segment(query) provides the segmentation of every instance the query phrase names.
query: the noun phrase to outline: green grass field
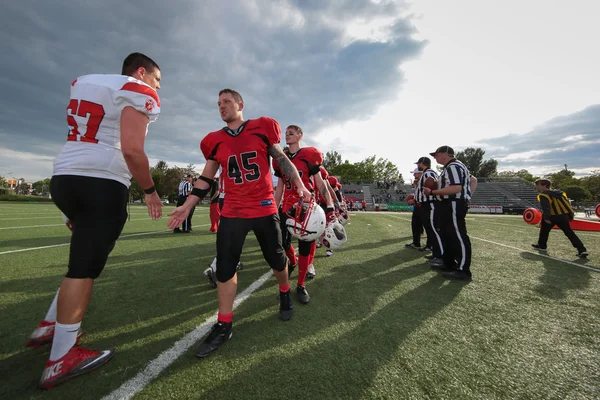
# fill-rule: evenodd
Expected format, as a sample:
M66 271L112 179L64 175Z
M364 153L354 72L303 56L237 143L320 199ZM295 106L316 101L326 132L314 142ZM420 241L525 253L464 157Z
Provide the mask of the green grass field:
M530 251L530 244L536 242L538 230L516 217L492 216L468 216L468 227L473 245L473 283L447 281L423 262L423 253L403 248L410 240L410 214L353 213L348 228L349 242L328 259L320 248L315 260L318 276L306 285L312 298L308 306L297 303L294 318L285 324L277 319L278 302L276 280L271 278L235 310L233 338L209 358L200 360L193 356L197 341L133 397L139 399L599 399L600 394L600 233L580 232L581 237L591 254L588 260L577 260L572 246L560 231L551 232L548 258ZM102 276L96 282L92 300L83 324L91 348L117 347L115 359L101 369L45 392L36 388L51 347L35 349L24 347L28 335L43 317L67 269L69 233L53 204L0 203L0 399L98 399L110 395L217 311L216 293L201 275L215 254L215 235L208 232L208 208L197 208L192 235L174 235L166 229L166 220L151 222L142 206L131 207L131 216ZM242 257L245 267L239 274L239 293L268 271L254 237L249 235Z

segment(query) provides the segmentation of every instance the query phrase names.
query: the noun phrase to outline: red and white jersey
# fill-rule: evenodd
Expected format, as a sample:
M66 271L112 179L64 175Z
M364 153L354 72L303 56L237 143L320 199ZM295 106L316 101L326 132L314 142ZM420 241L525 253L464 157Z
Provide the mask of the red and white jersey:
M257 119L246 120L236 131L225 128L210 133L201 141L200 146L202 153L207 160L213 160L220 164L221 168L222 189L227 197L220 215L229 218L255 218L267 216L277 213L275 205L271 176L268 148L280 142L281 138L281 132L279 124L276 120L268 117L261 117Z
M104 74L93 74L79 77L72 83L70 100L66 110L69 130L66 143L54 161L54 175L75 175L102 178L115 180L129 187L132 176L126 164L121 151L121 139L120 126L121 112L125 107L130 106L148 116L150 122L155 122L160 112L160 100L156 91L144 82L128 76Z
M292 154L288 149L285 153L296 168L305 187L310 191L314 191L313 184L313 175L320 173L320 168L323 161L322 153L314 147L305 147ZM294 204L301 199L297 191L297 187L291 183L290 179L282 174L276 161L274 159L272 163L275 176L283 180L284 184L284 196L282 206L284 211L288 211Z

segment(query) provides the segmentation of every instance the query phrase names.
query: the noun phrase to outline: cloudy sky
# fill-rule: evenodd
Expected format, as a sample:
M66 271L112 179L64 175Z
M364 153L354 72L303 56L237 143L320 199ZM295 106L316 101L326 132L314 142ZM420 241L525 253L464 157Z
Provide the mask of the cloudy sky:
M598 50L600 2L576 0L566 2L555 0L415 0L410 2L378 0L183 0L161 1L21 0L0 4L0 175L33 181L52 175L52 162L66 138L65 110L72 80L87 73L119 73L124 56L138 50L155 59L162 69L161 116L150 128L145 149L153 163L162 158L171 165L204 164L198 143L207 133L223 126L216 104L219 90L228 86L243 93L246 119L266 115L276 118L282 126L297 124L304 128L306 145L315 145L323 151L336 150L353 163L373 154L393 161L406 176L419 157L446 143L459 150L468 146L484 147L487 156L499 159L499 170L526 168L535 174L554 172L566 164L580 175L600 168L600 54Z

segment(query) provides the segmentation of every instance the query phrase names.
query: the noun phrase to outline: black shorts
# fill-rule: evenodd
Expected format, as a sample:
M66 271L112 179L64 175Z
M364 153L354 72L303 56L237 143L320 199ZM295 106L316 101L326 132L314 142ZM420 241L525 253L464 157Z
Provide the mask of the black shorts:
M218 281L223 282L227 282L235 275L238 262L239 262L246 236L250 231L254 232L255 236L258 241L265 259L271 268L277 271L282 271L286 268L287 260L282 244L282 237L280 227L280 220L278 214L273 214L268 216L256 218L229 218L221 216L217 236L217 267L216 271Z
M282 245L284 249L284 250L288 250L290 247L292 243L292 236L288 229L287 228L286 222L289 217L286 213L282 212L279 213L280 221L280 226L282 237Z
M69 219L73 227L70 249L69 262L67 277L79 279L88 278L96 279L100 274L106 263L108 257L121 233L127 218L127 210L128 190L126 186L114 180L72 175L57 175L52 177L50 187L52 199L56 205Z

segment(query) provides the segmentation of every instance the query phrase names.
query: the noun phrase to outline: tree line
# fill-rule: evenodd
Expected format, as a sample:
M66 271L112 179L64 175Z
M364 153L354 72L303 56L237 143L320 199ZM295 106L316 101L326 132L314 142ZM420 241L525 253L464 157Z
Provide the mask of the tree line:
M347 160L343 160L342 155L336 151L330 151L325 154L323 165L331 175L339 176L342 182L348 184L355 184L379 182L385 184L396 184L404 185L405 181L397 166L390 161L381 157L370 156L361 161L353 163ZM600 201L600 170L592 171L591 175L577 179L574 172L565 165L564 169L543 175L552 179L552 186L566 192L570 199L577 201ZM456 158L465 164L472 174L478 178L520 178L532 182L540 178L523 169L516 171L497 171L498 161L492 158L485 160L485 149L470 147L456 153ZM199 174L192 163L183 168L175 166L170 167L166 162L161 160L156 163L151 169L151 174L158 192L161 197L172 202L176 201L179 183L184 175L190 174L196 178ZM40 195L47 195L49 191L50 178L35 182L32 186L33 194ZM130 190L130 197L133 201L143 199L143 190L133 178ZM0 189L8 186L5 179L0 176Z

